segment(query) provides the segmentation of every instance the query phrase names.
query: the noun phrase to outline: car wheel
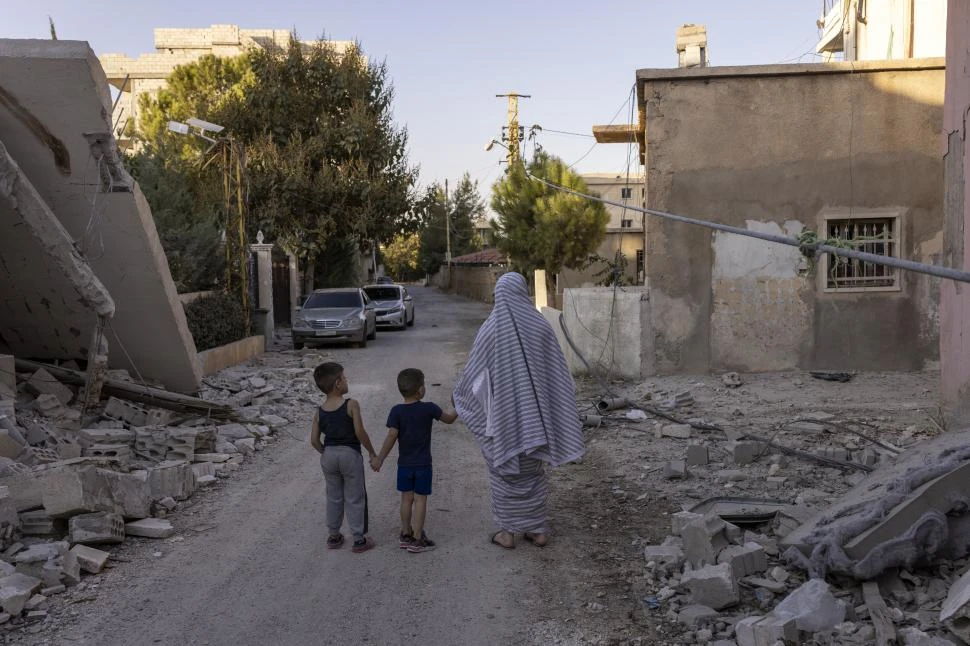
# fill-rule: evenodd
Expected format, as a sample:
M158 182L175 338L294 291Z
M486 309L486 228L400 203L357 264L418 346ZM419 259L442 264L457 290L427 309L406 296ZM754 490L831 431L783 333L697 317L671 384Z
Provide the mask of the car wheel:
M415 314L414 316L413 312L410 320L407 325L413 327L415 323Z
M403 314L400 323L397 327L398 330L405 330L407 327L406 319L407 320L406 314Z
M305 343L294 340L293 343L293 349L296 350L300 350L304 348L304 344Z
M357 343L359 348L367 348L367 343L368 337L366 333L366 327L361 333L360 338Z
M377 333L377 329L376 322L372 331L367 337L367 339L372 340L376 338Z

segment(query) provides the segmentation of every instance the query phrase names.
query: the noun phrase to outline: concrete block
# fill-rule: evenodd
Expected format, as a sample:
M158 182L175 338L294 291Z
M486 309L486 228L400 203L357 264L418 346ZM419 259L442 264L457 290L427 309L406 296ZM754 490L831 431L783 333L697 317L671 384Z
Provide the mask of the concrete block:
M45 369L41 368L36 371L29 379L26 383L27 390L36 395L47 394L53 395L62 405L67 406L74 397L74 392L69 388L61 383Z
M0 428L0 457L4 457L14 459L21 455L25 447L25 443L17 440L12 435L9 430Z
M146 425L151 426L168 426L175 418L175 413L169 410L149 408L146 411Z
M208 487L214 485L219 479L214 475L204 475L197 478L197 483L200 488Z
M113 396L109 398L105 408L104 416L123 421L134 427L144 427L148 425L148 412L146 408L135 403L120 399Z
M0 478L0 486L6 486L9 490L12 503L17 511L26 511L43 506L43 482L49 474L36 474L25 467L17 465L25 470Z
M134 445L135 437L135 431L123 428L89 428L78 431L78 437L82 446L123 444L124 445Z
M689 466L698 466L707 465L709 462L709 449L706 445L696 444L692 444L687 447L686 461Z
M739 470L726 469L724 470L720 470L716 473L717 481L721 483L734 482L740 482L747 479L747 475L743 471Z
M231 456L229 454L217 453L196 453L194 457L195 462L200 462L223 463L229 460Z
M62 581L69 585L75 585L81 581L81 566L76 554L69 549L67 545L62 543L63 547L60 549L61 553L56 562L59 564L62 570Z
M149 426L134 428L135 440L135 449L138 454L157 460L165 460L169 450L169 437L166 427Z
M730 564L735 577L739 578L764 572L768 567L767 557L763 547L757 543L750 542L740 546L732 545L722 550L717 557L717 562Z
M765 616L754 616L743 619L735 625L735 635L738 646L774 646L779 642L796 644L802 643L794 619L790 617L772 615Z
M115 502L111 492L110 485L98 469L88 467L79 469L64 468L54 472L44 478L43 489L43 506L49 515L56 518L68 517L82 513L115 510Z
M125 527L123 519L120 515L107 512L96 512L98 513L82 514L72 517L69 522L70 539L71 543L93 544L112 543L122 543L125 535Z
M689 439L692 435L692 427L688 424L670 424L662 426L661 430L661 436L666 437L681 439Z
M83 453L87 457L94 457L107 458L116 460L121 464L128 464L133 456L129 446L121 444L94 444L85 449Z
M66 525L63 520L59 522L48 514L44 509L23 512L19 514L19 518L21 527L21 533L26 536L51 536L63 534Z
M250 455L254 453L256 449L255 444L255 439L251 437L237 440L233 443L239 451L245 455Z
M22 613L27 602L42 586L42 581L37 578L17 573L0 579L0 606L7 613L16 617Z
M263 415L261 418L263 424L269 427L274 431L282 429L290 425L290 421L282 417L275 415Z
M79 564L81 569L91 574L96 574L100 573L110 556L109 553L101 550L83 545L75 545L70 551L74 556Z
M794 618L797 629L807 632L829 632L838 624L845 620L846 610L845 604L831 593L829 586L823 579L810 579L778 604L772 613L777 616L789 616Z
M686 557L693 567L697 567L716 563L718 553L730 544L726 532L728 524L713 513L688 522L681 530Z
M681 536L684 527L691 522L698 519L703 518L703 515L687 511L681 511L673 514L671 518L671 533L675 536Z
M664 475L666 479L685 479L689 474L687 467L686 462L681 460L676 460L674 461L669 461L665 464L664 471Z
M767 488L771 490L776 490L783 489L787 481L787 477L775 476L768 476L765 481Z
M737 604L740 599L738 585L729 565L725 564L709 565L685 574L681 581L690 589L694 603L705 605L717 610L723 609Z
M149 471L149 483L152 498L157 500L167 497L171 497L177 500L184 500L190 497L196 488L195 476L190 463L186 461L167 461L159 464Z
M124 473L107 470L99 470L101 475L106 479L109 485L112 497L115 502L115 510L122 515L125 519L134 520L145 518L151 515L151 488L148 481L148 472L144 470L134 471L130 473Z
M761 443L752 441L738 441L732 443L729 447L734 464L741 465L752 463L763 454L764 448Z
M152 538L167 538L175 534L175 530L169 521L156 518L147 518L129 523L125 524L125 533L130 536L134 536Z

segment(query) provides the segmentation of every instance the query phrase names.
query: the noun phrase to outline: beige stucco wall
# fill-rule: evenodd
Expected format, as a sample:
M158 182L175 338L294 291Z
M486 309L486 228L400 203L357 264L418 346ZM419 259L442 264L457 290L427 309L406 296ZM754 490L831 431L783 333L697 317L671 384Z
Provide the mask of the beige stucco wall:
M895 208L902 212L903 257L937 263L942 253L942 166L938 150L944 86L942 59L924 61L639 71L639 93L646 129L647 207L778 234L795 235L805 228L820 230L825 209ZM657 371L666 373L720 370L848 369L920 369L934 365L938 355L938 300L936 284L924 276L903 272L900 291L872 293L823 293L817 280L798 273L804 267L797 250L650 217L646 224L646 273L651 295Z
M947 78L944 135L942 139L945 170L945 192L944 265L970 270L970 202L967 198L970 181L970 160L967 155L966 115L970 109L970 5L963 0L951 0L949 4L947 44ZM970 285L941 281L941 391L944 416L951 429L970 426Z

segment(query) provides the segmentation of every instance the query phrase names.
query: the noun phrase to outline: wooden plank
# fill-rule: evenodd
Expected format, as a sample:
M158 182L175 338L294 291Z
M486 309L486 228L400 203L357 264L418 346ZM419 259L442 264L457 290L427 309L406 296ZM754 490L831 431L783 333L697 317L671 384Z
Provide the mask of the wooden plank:
M878 583L873 581L863 583L863 597L876 631L876 646L891 646L896 644L896 631L890 616L889 610L880 592Z
M620 124L618 125L596 125L592 128L594 137L598 143L629 143L637 141L638 126L635 124Z

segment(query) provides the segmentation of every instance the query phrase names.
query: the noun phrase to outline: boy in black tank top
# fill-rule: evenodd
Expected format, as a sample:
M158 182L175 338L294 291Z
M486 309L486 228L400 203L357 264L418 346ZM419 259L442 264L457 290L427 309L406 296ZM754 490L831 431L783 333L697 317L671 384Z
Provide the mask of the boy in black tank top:
M326 399L315 413L310 439L311 444L321 455L321 465L326 480L327 502L328 548L335 549L343 546L344 538L340 531L345 515L354 540L352 551L356 553L366 551L374 547L375 543L368 535L368 515L363 463L361 448L366 449L373 465L376 455L363 423L358 402L345 396L349 391L348 381L340 364L330 362L319 365L314 371L314 379L319 389L326 394Z

